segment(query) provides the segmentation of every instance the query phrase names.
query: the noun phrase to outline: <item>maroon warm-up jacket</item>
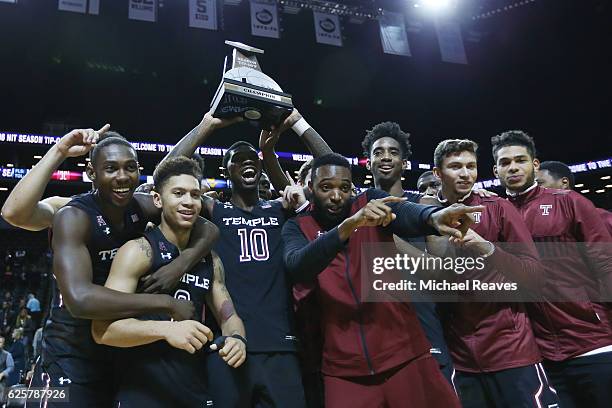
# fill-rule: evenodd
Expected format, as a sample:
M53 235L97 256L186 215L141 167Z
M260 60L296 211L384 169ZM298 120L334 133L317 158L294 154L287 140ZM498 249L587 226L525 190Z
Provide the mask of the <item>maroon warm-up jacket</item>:
M295 282L316 282L316 292L322 313L321 324L324 341L321 371L326 375L352 377L370 375L386 371L422 355L429 353L430 345L410 304L399 302L361 302L362 287L361 282L361 244L366 243L393 242L393 234L420 236L435 233L426 223L429 215L441 208L404 202L390 205L398 218L388 227L362 227L353 232L347 242L340 242L337 227L326 231L309 212L288 221L283 228L283 236L285 247L285 263L288 272ZM370 189L352 201L350 215L354 214L367 204L370 199L381 198L388 195L380 190Z
M491 372L534 364L541 361L541 356L536 343L524 303L490 302L479 301L479 291L473 291L462 298L460 302L445 306L443 316L445 333L454 363L457 370L469 372ZM485 269L481 271L471 270L457 277L461 279L476 279L489 283L513 282L513 276L533 276L541 272L541 264L530 234L516 209L507 201L498 197L482 198L472 192L467 198L463 200L463 204L471 206L483 205L486 209L481 213L475 213L475 223L471 228L485 239L497 245L493 254L485 260ZM512 243L507 246L499 246L499 243Z
M521 214L538 248L545 270L547 293L560 292L569 299L594 299L598 293L605 292L609 294L612 287L612 240L596 208L590 201L573 191L549 189L534 186L523 193L509 198ZM544 358L553 361L562 361L601 347L612 344L612 310L608 302L584 301L545 302L529 304L528 309L538 344Z

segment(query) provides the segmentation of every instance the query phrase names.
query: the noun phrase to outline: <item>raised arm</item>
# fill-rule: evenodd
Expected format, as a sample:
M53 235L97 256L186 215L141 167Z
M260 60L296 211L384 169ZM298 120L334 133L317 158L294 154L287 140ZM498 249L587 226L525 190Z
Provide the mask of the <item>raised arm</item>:
M113 321L109 320L93 320L92 325L92 336L97 343L118 347L133 347L147 344L161 340L165 340L174 347L182 349L192 353L199 349L209 340L208 336L212 337L212 332L201 323L191 320L176 322L155 320L151 321L131 318ZM149 243L144 237L125 244L118 252L113 261L110 273L105 285L107 288L134 294L140 277L152 266L152 251Z
M182 156L191 157L198 147L204 143L215 130L228 126L235 123L243 121L243 117L237 117L230 119L222 119L213 117L212 112L207 112L199 124L183 137L164 159L172 157Z
M76 129L63 136L24 177L18 183L13 189L2 208L2 215L5 220L14 226L34 231L38 231L50 227L57 211L71 199L62 197L51 197L41 201L42 197L52 174L56 171L66 158L80 156L89 152L97 141L98 137L109 129L111 125L107 124L97 131L90 129Z
M214 274L214 278L212 288L207 297L207 302L221 328L223 336L226 336L224 342L223 347L219 350L219 354L228 365L235 368L241 365L246 360L246 344L244 340L246 336L244 325L240 317L236 313L231 297L225 285L225 273L223 265L219 257L213 252L212 256L213 260ZM215 345L210 347L214 349Z
M332 150L318 132L309 124L305 120L300 113L295 110L290 117L292 116L295 121L292 125L292 128L302 140L314 157L318 157L327 154L332 153Z
M74 317L85 319L115 319L136 316L148 313L168 313L178 320L189 318L193 313L193 305L189 302L177 300L167 295L128 294L106 288L92 283L92 262L86 244L90 227L89 221L86 214L82 210L72 207L65 207L58 212L54 219L53 226L54 233L52 243L54 254L53 265L54 273L66 307Z

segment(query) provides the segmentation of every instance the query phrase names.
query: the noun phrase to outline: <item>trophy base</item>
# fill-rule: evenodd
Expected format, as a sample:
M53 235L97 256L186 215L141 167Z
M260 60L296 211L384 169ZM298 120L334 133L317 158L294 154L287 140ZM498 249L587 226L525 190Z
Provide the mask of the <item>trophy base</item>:
M267 130L282 123L292 112L293 106L290 94L280 92L257 86L244 82L223 78L211 105L211 109L214 117L225 118L241 116L247 120L257 122L260 128Z

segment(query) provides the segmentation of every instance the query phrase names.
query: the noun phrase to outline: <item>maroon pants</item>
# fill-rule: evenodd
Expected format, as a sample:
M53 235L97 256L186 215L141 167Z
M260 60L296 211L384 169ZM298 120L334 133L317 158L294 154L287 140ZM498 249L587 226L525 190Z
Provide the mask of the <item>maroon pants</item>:
M429 353L385 372L369 376L359 377L342 377L324 376L325 396L325 408L342 408L346 407L357 408L457 408L461 407L457 396L448 382L441 373L436 361Z

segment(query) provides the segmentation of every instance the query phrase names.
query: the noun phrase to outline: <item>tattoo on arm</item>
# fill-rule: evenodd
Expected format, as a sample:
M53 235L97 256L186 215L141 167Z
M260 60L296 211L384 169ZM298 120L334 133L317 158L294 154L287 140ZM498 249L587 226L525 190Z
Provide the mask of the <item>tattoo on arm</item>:
M224 322L230 319L235 313L234 305L233 304L231 300L227 299L222 303L219 314L222 321L223 322Z
M145 255L148 259L152 258L152 250L150 245L148 241L144 238L141 238L136 240L140 249Z

